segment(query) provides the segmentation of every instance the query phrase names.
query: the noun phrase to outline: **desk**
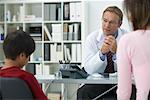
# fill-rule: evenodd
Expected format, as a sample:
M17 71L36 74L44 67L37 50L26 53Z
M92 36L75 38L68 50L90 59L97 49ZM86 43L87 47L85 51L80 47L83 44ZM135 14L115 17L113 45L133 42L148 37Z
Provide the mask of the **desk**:
M117 78L115 77L109 78L105 78L91 79L72 79L66 78L60 79L50 78L52 79L48 78L41 78L45 76L40 77L36 76L37 79L39 83L57 83L72 84L83 84L81 83L88 84L117 84Z
M62 88L61 93L62 95L66 94L64 92L65 84L117 84L117 77L103 78L89 79L68 79L70 78L57 79L53 76L45 75L39 75L41 76L36 76L37 79L39 83L43 83L47 84L58 83L62 84ZM68 100L66 98L62 98L62 100Z

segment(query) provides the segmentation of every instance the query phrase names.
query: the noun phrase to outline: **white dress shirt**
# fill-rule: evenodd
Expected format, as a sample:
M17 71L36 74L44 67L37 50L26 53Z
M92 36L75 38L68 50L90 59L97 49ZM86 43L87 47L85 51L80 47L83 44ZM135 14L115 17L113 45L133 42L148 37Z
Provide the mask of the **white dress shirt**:
M100 58L102 54L100 51L100 49L103 43L104 39L104 32L103 34L102 30L98 30L96 31L95 31L90 34L89 35L87 38L85 42L83 56L83 65L85 70L88 74L99 73L104 73L104 71L106 67L107 63L107 59L104 59L104 61ZM119 28L118 30L116 40L118 44L118 42L121 36L125 33L126 33L126 31ZM114 61L114 66L115 71L117 71L116 60L117 59L113 59ZM115 53L114 57L116 55Z

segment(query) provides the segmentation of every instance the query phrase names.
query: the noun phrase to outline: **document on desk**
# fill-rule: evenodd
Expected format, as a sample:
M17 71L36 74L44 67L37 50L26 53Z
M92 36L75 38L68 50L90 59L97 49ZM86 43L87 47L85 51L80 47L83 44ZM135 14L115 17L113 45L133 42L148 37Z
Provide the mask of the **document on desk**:
M86 78L89 79L99 79L106 78L106 75L101 74L97 73L95 73L90 75ZM112 78L117 78L117 72L113 73L111 73L107 75L107 77Z
M116 72L114 73L109 74L109 77L118 77L118 73Z
M99 79L104 78L104 76L98 73L95 73L90 75L86 78L89 79Z

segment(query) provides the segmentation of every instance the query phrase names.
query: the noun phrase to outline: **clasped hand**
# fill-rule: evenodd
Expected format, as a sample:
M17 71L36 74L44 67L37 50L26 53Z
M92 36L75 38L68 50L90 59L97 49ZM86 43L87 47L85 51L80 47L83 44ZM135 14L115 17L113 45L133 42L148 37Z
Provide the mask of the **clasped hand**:
M111 35L107 36L106 36L103 43L101 50L102 54L105 54L109 52L110 50L112 53L116 53L117 45L117 43L115 37Z

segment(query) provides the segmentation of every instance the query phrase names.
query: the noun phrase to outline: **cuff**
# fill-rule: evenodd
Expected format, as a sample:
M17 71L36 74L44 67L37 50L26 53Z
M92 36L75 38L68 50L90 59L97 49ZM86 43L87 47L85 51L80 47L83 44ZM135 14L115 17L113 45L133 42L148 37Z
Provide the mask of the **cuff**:
M99 52L99 56L102 61L106 60L105 59L105 56L107 55L100 53L102 52Z
M116 54L117 53L113 54L112 60L114 60L112 61L116 60Z

